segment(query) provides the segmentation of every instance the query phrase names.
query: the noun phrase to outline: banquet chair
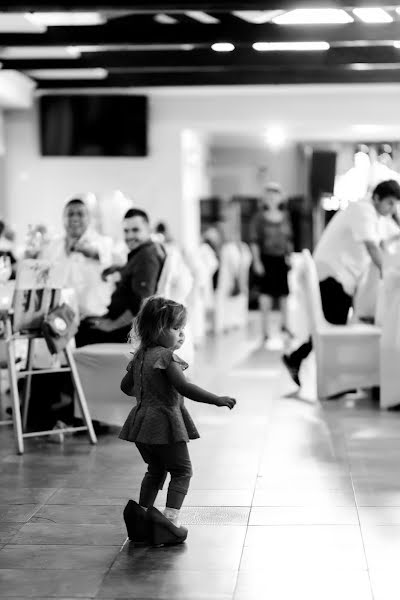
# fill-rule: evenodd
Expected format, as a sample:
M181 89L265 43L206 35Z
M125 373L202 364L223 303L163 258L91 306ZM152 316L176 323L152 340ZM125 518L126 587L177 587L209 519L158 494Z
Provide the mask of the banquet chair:
M381 331L379 327L362 323L354 323L346 325L334 325L327 322L323 313L318 277L314 261L308 250L303 250L304 282L312 337L316 360L317 380L317 393L319 398L327 397L353 389L364 388L371 388L380 384L380 343Z
M231 329L245 326L248 322L249 310L248 306L249 302L249 274L251 262L251 253L247 244L243 243L227 242L221 249L220 263L218 283L215 293L214 322L214 332L217 334Z
M24 454L24 438L57 435L60 431L52 430L28 432L26 430L32 376L39 374L58 373L70 372L76 396L85 425L80 427L68 427L62 430L65 433L80 431L87 431L91 443L95 445L97 441L81 383L71 348L71 341L60 354L65 354L66 367L59 367L55 364L54 368L35 368L33 362L35 345L35 341L43 338L41 331L41 325L48 312L60 304L64 274L61 267L48 261L30 259L22 261L18 267L14 294L10 311L2 312L5 320L5 335L15 440L18 454ZM28 346L26 368L20 371L16 370L16 343L22 339L27 340ZM25 387L21 413L21 402L18 386L18 378L26 378Z

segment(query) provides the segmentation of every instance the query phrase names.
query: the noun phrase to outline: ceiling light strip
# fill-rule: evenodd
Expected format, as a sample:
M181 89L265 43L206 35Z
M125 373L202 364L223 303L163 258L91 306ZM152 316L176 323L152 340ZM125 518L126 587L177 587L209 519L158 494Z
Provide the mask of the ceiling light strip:
M216 24L220 23L219 19L207 13L200 11L185 11L185 15L201 23L206 24Z
M362 21L366 23L372 24L387 23L393 22L393 18L387 11L379 7L370 7L366 8L357 8L353 9L353 14Z
M338 24L342 24L354 22L352 16L342 9L295 9L273 18L272 21L277 24L282 25L297 25Z
M315 42L257 42L253 44L253 49L261 52L268 51L276 52L293 51L325 51L329 50L330 46L328 42L322 41L317 41Z

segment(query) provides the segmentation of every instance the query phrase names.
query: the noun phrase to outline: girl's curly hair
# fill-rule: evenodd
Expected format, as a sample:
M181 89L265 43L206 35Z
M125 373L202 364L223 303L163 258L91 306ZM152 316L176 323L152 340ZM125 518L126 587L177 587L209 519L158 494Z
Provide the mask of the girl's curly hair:
M134 321L129 337L130 341L135 345L139 342L140 346L139 349L144 349L156 344L159 336L169 328L185 326L187 318L187 310L183 305L168 299L158 296L151 296L144 301L138 314Z

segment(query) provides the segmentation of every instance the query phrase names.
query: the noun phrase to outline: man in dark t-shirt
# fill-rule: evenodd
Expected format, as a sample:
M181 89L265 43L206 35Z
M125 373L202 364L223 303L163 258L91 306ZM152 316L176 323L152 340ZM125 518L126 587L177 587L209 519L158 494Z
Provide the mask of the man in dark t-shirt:
M137 209L129 209L125 216L123 224L125 241L130 251L126 265L119 269L121 277L111 298L107 313L102 317L90 317L81 322L76 338L76 347L98 343L110 343L126 342L134 318L137 314L144 299L154 294L165 259L166 253L161 245L151 240L151 230L148 216L144 211ZM106 269L106 276L117 270L117 267Z

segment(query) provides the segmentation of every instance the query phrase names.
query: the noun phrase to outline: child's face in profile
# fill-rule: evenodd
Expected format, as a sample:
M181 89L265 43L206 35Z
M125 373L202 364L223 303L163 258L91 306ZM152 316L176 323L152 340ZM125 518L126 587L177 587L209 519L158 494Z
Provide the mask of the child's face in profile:
M185 327L184 325L182 326L177 326L169 328L163 332L158 340L161 346L168 348L177 349L181 347L185 339L185 335L184 331Z

